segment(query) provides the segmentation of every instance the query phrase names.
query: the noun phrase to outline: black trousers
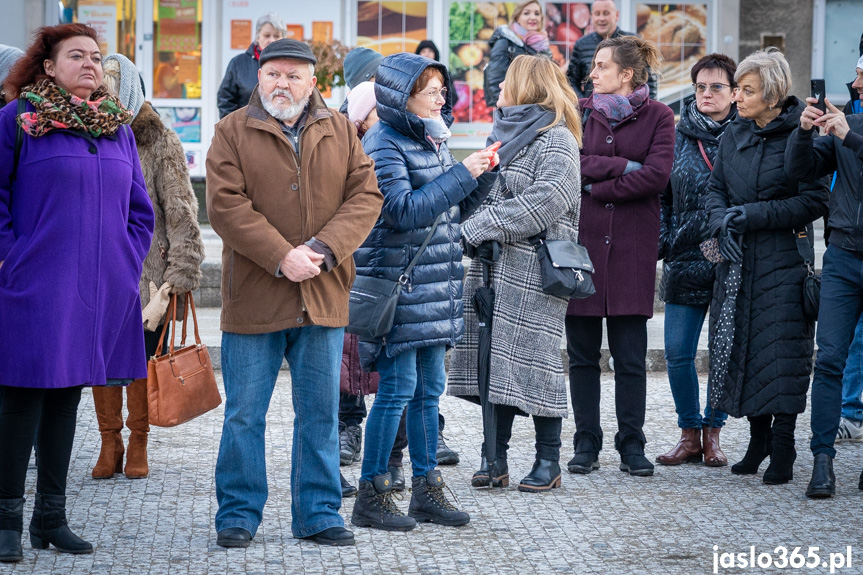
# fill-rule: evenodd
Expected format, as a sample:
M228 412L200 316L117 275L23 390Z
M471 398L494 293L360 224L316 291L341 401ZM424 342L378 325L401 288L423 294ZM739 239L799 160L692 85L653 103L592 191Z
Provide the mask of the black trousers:
M562 417L547 417L533 415L533 420L535 432L535 441L536 459L559 461L561 443ZM499 458L506 458L510 440L512 435L512 427L518 409L512 406L498 404L495 408L497 415L497 444L496 453Z
M646 316L615 316L605 318L610 352L614 361L615 401L619 438L620 443L637 442L643 446L645 440L642 429L644 425L646 404L646 357L647 343ZM590 317L567 316L565 322L569 363L570 390L577 432L591 432L601 439L602 433L600 422L601 370L600 366L603 317Z
M341 392L339 400L339 411L338 418L340 423L344 423L348 427L356 425L360 425L367 415L367 411L364 397Z
M75 432L78 405L80 401L82 387L50 389L35 389L11 387L5 386L3 390L3 402L0 408L0 493L0 499L19 498L24 497L27 466L36 437L38 454L36 493L50 495L65 495L68 471Z
M402 467L403 455L403 451L408 445L406 429L406 407L402 414L391 454L388 462L388 466ZM443 432L445 423L444 416L439 411L439 432Z

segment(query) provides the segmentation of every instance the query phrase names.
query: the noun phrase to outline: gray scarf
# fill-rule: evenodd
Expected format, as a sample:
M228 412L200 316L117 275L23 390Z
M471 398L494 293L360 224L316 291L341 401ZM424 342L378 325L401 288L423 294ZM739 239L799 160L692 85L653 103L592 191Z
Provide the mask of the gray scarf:
M451 137L451 133L441 117L436 118L420 118L425 127L426 135L432 139L438 146L447 140Z
M697 108L697 104L694 98L689 104L687 111L690 119L696 126L718 138L722 135L726 126L736 117L735 108L733 105L731 110L726 118L719 122L700 112Z
M529 105L510 106L499 109L495 112L493 129L487 141L487 146L499 140L502 144L498 151L501 165L506 166L513 160L518 152L532 143L539 135L539 131L553 122L555 113L544 108L537 104L527 104Z

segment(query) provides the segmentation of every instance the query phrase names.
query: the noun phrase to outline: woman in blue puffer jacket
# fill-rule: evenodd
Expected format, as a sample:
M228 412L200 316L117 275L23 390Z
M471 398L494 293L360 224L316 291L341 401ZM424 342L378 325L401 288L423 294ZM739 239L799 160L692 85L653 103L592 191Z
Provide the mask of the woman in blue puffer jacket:
M457 164L445 144L449 134L451 103L445 87L451 83L445 66L419 55L403 53L384 58L377 71L375 89L379 122L365 134L362 145L374 162L378 183L384 199L381 216L364 244L354 255L358 275L398 280L434 226L430 240L401 292L392 330L380 340L361 341L359 348L364 369L380 372L378 392L366 424L366 439L358 497L351 519L355 526L407 531L416 526L416 521L430 521L444 525L463 525L469 521L469 514L457 510L444 496L444 483L437 468L438 401L445 387L444 351L460 341L465 331L462 316L462 249L460 245L460 220L477 208L489 191L493 177L486 173L494 154L479 151ZM407 405L407 438L413 467L412 496L408 516L404 516L392 500L392 480L386 468L403 409Z

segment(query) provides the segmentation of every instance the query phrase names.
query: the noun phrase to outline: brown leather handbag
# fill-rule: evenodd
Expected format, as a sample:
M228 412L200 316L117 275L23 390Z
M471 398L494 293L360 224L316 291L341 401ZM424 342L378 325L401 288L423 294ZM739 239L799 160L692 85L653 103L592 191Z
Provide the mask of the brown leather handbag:
M185 299L183 328L180 348L175 350L174 343L176 332L178 294L172 294L167 314L171 317L171 338L168 353L161 356L168 321L166 317L156 354L148 362L148 392L149 424L161 427L172 427L190 420L218 407L222 401L218 388L215 374L206 345L201 343L192 292L187 292ZM189 304L191 304L191 317L194 322L195 345L185 346Z

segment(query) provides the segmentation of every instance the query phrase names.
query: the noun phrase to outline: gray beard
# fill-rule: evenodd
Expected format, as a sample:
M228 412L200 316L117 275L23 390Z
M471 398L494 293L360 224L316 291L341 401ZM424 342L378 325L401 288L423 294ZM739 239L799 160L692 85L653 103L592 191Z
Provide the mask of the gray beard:
M282 122L294 119L302 113L309 101L309 96L295 103L293 98L290 92L276 89L271 94L262 96L262 103L265 110L273 117ZM277 95L282 95L287 97L291 103L288 107L277 107L273 102L273 98Z

